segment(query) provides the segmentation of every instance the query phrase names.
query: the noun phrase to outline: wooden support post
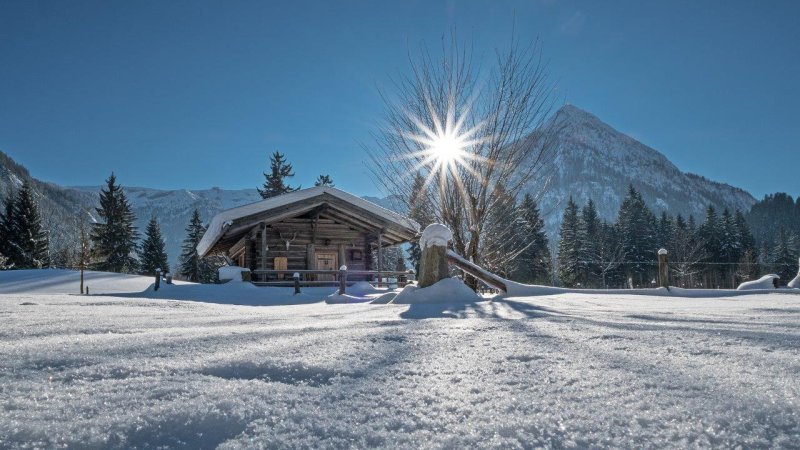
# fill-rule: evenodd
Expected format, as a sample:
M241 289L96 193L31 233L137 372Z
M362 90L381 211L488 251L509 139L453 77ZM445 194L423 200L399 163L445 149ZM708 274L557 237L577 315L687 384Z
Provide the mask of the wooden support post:
M339 295L344 295L346 291L347 275L347 267L346 265L342 265L339 269Z
M668 253L666 249L663 248L658 251L658 267L659 283L660 287L669 288L669 276L668 257Z
M301 293L300 288L300 275L299 273L295 273L293 274L294 288L294 295L299 294Z
M345 266L349 263L346 260L345 244L338 244L338 262L340 266Z
M154 291L158 291L159 287L160 287L161 273L161 269L156 269L155 274L155 278Z
M263 223L261 229L261 258L260 265L262 270L268 270L268 258L267 254L268 250L267 239L267 228L266 223Z
M81 266L80 273L80 294L83 295L84 293L84 270L83 266Z
M452 232L445 226L441 224L431 224L424 230L420 239L420 245L422 252L420 263L419 286L422 288L430 286L441 280L449 277L449 268L447 260L447 243L452 237Z
M378 281L380 282L382 281L383 263L383 246L382 233L380 230L377 237L378 241L377 240L378 246L377 253L378 265Z
M307 244L306 267L307 270L316 270L316 261L315 246L313 243ZM314 280L314 275L309 274L307 280Z

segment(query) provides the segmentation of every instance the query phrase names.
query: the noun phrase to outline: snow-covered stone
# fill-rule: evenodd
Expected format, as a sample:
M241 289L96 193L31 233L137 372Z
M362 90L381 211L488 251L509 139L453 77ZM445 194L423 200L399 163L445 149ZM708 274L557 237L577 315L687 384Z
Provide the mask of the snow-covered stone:
M427 226L421 235L419 242L420 248L424 249L430 246L441 246L446 247L448 242L452 239L453 236L451 231L446 225L435 223Z
M421 288L415 285L406 286L394 299L391 303L398 304L415 304L438 303L470 303L482 300L475 292L463 283L460 279L454 278L445 278L428 287Z
M775 289L775 280L779 280L781 278L777 275L773 274L769 274L763 276L757 280L750 281L741 283L737 288L737 290L754 290Z

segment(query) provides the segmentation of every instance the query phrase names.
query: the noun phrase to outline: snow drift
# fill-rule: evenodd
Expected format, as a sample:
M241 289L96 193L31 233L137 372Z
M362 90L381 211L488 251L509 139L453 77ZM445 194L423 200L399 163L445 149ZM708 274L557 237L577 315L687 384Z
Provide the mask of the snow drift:
M391 303L398 304L419 304L442 303L468 303L482 301L480 297L460 280L455 278L447 278L437 282L430 286L423 288L413 285L406 286L394 299Z
M777 275L773 274L769 274L763 276L757 280L750 281L741 283L736 289L740 291L745 290L763 290L776 289L775 282L781 278Z

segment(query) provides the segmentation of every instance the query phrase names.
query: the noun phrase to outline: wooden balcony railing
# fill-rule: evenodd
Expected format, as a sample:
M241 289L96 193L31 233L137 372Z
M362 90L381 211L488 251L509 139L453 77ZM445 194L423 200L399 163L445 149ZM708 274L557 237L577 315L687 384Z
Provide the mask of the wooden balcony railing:
M394 286L403 287L407 285L410 279L413 279L413 272L397 271L338 270L268 270L259 269L251 271L252 283L261 286L294 286L297 294L301 286L339 286L339 293L344 295L347 286L364 280L375 286Z

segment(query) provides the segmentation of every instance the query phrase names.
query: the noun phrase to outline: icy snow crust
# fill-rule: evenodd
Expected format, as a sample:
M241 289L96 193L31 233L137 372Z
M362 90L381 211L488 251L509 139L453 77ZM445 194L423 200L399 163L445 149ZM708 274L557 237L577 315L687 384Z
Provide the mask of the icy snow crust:
M292 203L312 198L327 193L385 219L414 230L419 230L419 224L397 213L379 206L371 202L335 188L324 186L320 186L300 190L223 211L214 216L209 225L207 230L197 247L198 254L203 255L213 246L223 233L225 224L237 219Z
M652 297L644 295L567 293L536 296L514 296L458 305L337 304L313 303L259 307L124 297L120 295L84 296L52 293L55 285L27 276L28 289L41 285L38 295L13 290L6 271L0 277L0 377L0 447L189 448L340 448L388 447L509 448L530 447L691 448L797 448L800 444L800 296L775 293L705 298ZM117 276L119 283L146 283L141 279ZM210 286L185 285L199 293Z

